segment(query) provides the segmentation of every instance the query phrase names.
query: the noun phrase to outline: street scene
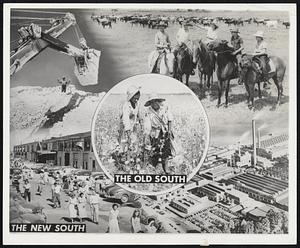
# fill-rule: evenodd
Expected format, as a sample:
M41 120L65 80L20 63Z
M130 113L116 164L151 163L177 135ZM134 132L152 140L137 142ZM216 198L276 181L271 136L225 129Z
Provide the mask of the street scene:
M10 218L12 223L24 223L28 222L39 223L63 223L83 221L87 226L87 232L109 232L111 210L114 205L118 207L118 224L117 232L133 232L131 218L136 209L140 213L139 222L139 232L183 233L192 232L217 233L288 233L288 138L286 134L262 136L254 120L251 127L253 140L251 144L235 144L225 147L210 147L203 166L188 184L170 193L156 196L145 196L131 193L112 183L103 172L93 172L67 166L53 167L49 162L43 163L28 162L29 154L36 154L40 159L48 153L46 149L42 155L39 151L24 152L27 145L17 146L11 164L11 201ZM82 192L84 196L84 218L81 218L80 207L74 216L69 207L73 198L79 197ZM52 197L51 190L55 182L60 185L59 202ZM96 204L99 209L95 213L91 209L91 196L97 196ZM27 187L30 193L30 202L26 191Z

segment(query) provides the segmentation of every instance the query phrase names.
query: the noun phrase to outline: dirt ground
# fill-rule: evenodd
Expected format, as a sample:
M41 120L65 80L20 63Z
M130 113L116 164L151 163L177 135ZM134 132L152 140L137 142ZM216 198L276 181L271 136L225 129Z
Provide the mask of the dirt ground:
M90 17L93 12L97 14L109 14L112 10L71 10L75 15L79 26L89 46L101 51L99 75L99 85L84 87L79 85L74 75L72 61L66 56L51 50L47 50L30 63L18 74L11 80L11 87L22 85L56 86L56 78L67 73L71 78L76 87L80 90L97 93L107 91L120 81L130 76L148 72L147 63L147 57L154 48L154 36L157 30L139 26L133 26L129 23L118 22L113 24L112 29L104 29L96 23L92 21ZM253 117L257 120L257 126L261 128L261 136L278 132L286 132L288 127L289 97L289 67L288 63L289 45L289 31L280 22L277 29L251 23L240 27L240 36L244 39L245 52L252 52L256 43L253 35L258 29L265 32L265 40L268 44L269 54L281 57L287 65L287 69L283 84L283 94L282 103L279 107L275 107L277 91L273 81L270 90L264 91L262 100L256 97L255 110L248 110L246 103L246 91L244 85L238 85L236 80L232 80L229 95L229 106L226 110L223 104L220 108L216 108L217 100L216 77L215 74L211 92L205 92L199 88L197 73L190 78L192 90L199 96L208 114L211 130L211 145L224 145L233 144L239 141L246 143L251 141L250 128ZM178 15L239 17L247 18L252 17L276 20L288 21L288 12L254 12L248 11L240 12L222 11L204 13L174 12L160 12L156 15L163 15L178 16ZM220 39L230 40L230 27L221 22L218 31ZM171 24L166 30L170 37L172 44L175 44L175 35L179 28L179 24ZM190 31L192 39L200 39L205 37L206 32L194 26ZM61 39L69 41L74 36L74 30L69 30ZM140 13L147 14L148 12L141 11L137 12L130 11L129 14ZM127 14L124 11L116 14ZM224 93L221 101L224 103Z
M288 55L289 29L285 29L283 25L279 24L278 29L268 28L263 25L258 25L251 23L240 27L240 34L243 39L246 52L252 52L255 45L255 37L252 35L258 30L262 30L265 34L265 40L268 44L269 53L280 57L287 63L287 69L283 84L284 90L284 95L281 106L275 107L277 91L274 82L271 83L271 89L263 92L263 99L256 98L254 110L248 110L246 103L246 91L244 85L238 85L236 80L232 80L229 95L229 106L226 110L223 105L219 108L216 107L217 97L216 75L214 75L214 82L211 92L203 92L199 86L199 79L197 75L191 77L190 81L192 90L198 95L204 106L208 115L211 128L211 143L215 145L226 145L236 143L237 141L246 142L250 140L251 136L249 132L251 125L251 119L256 119L263 135L280 131L287 130L288 113L289 91L288 82L289 67L288 64ZM112 29L104 29L90 19L89 13L82 13L80 20L84 21L85 31L90 38L90 44L103 51L100 65L99 84L102 87L107 88L111 87L111 82L116 82L132 75L148 72L147 63L147 58L149 54L154 48L154 36L157 30L135 26L132 27L130 23L117 22ZM278 19L278 13L268 13L268 14L248 12L239 13L231 12L232 16L241 16L244 18L252 17ZM218 31L220 39L230 40L230 27L220 22ZM175 37L176 33L179 28L179 24L171 24L166 30L170 37L172 44L175 44ZM192 39L204 38L206 34L204 30L194 27L190 31ZM207 14L210 16L220 16L231 15L226 12L221 13L216 12ZM280 14L281 19L286 19L286 13ZM107 85L107 77L110 77L110 86ZM224 104L225 98L223 93L222 101Z

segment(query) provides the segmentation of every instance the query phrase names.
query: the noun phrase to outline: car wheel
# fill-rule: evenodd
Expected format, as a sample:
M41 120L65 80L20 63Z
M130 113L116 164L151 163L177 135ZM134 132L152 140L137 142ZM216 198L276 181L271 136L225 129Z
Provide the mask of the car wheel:
M127 203L129 199L129 196L126 194L124 194L120 197L122 198L120 199L122 203Z

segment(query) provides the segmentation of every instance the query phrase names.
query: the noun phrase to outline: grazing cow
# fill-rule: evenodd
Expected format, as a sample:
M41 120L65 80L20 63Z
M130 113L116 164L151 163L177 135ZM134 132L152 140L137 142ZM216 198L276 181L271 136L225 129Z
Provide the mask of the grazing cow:
M258 26L260 24L264 24L265 22L266 21L262 19L258 20L255 18L253 20L254 24L255 22Z
M267 22L266 20L264 24L269 28L277 28L278 26L278 21L276 20L268 20Z
M284 22L282 23L286 28L286 29L290 27L290 22Z
M249 24L251 24L251 23L253 19L254 18L250 18L246 19L243 21Z

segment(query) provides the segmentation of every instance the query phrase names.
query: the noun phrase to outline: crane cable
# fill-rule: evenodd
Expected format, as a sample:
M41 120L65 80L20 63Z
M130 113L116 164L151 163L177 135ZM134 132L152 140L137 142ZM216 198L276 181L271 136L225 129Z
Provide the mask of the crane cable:
M23 12L34 13L49 14L60 14L64 15L68 12L62 12L50 11L46 11L30 10L21 10L15 9L17 10L12 10L12 12Z
M29 17L15 16L11 16L11 19L17 20L21 20L19 19L24 20L22 19L29 20L51 20L54 18L47 18L33 17Z

